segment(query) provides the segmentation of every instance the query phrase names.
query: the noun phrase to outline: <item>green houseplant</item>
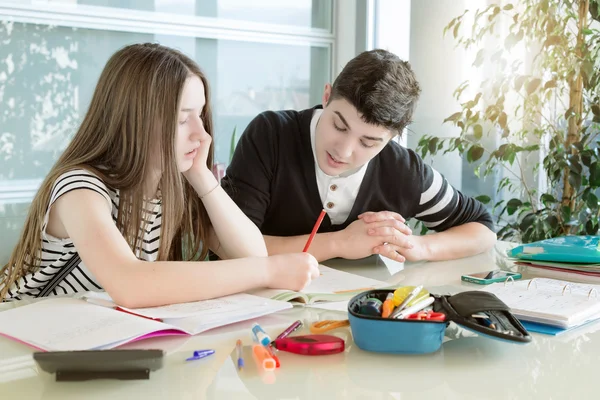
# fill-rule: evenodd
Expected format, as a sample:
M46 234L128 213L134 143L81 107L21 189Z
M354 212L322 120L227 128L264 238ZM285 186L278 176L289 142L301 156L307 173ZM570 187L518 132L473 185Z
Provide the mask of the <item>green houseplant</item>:
M469 80L460 85L453 94L460 104L459 110L443 121L457 127L460 135L449 138L440 138L428 135L421 138L417 148L423 156L458 151L475 167L475 174L482 179L503 170L496 188L501 200L491 203L492 193L481 194L477 199L490 205L498 220L498 238L528 242L569 234L597 234L599 230L600 144L600 75L599 70L600 32L597 28L598 0L524 0L513 3L494 4L480 10L466 12L450 21L443 31L453 35L458 45L475 53L473 67L485 66L489 77L477 88L470 87ZM511 58L511 52L520 47L528 56L526 60ZM467 97L469 89L475 94Z

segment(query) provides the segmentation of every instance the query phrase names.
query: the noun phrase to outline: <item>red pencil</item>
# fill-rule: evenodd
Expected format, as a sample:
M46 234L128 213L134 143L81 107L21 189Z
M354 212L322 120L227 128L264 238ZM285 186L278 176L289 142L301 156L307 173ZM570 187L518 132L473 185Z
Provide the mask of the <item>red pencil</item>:
M122 308L118 306L115 306L114 309L118 311L126 313L132 315L147 319L154 320L154 321L163 322L162 319L150 317L138 314Z
M323 220L326 213L325 209L323 209L320 214L315 224L311 233L303 250L303 252L307 252Z

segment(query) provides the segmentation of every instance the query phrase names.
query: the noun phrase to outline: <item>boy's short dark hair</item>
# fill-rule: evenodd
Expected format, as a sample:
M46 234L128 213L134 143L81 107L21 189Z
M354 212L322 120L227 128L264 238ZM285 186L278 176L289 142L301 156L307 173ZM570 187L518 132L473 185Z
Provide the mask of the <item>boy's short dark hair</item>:
M412 122L412 116L421 91L419 84L408 62L402 60L394 54L382 49L377 49L363 52L348 62L332 85L332 93L329 101L341 98L347 99L362 115L363 120L367 123L383 126L400 134L406 126Z

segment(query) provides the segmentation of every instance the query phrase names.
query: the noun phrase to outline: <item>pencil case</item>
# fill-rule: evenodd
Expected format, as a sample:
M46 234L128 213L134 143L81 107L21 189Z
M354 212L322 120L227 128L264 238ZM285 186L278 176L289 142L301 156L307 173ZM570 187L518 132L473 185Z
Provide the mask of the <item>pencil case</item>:
M385 353L410 354L418 354L431 353L439 350L442 344L446 328L451 321L467 329L494 339L503 340L514 343L527 343L531 341L531 336L518 320L510 311L509 307L492 293L481 291L469 291L450 296L430 294L434 297L433 308L434 312L444 313L446 317L444 321L383 318L379 316L364 315L360 313L361 306L371 299L376 298L383 302L393 290L383 289L378 289L360 293L350 300L348 306L348 313L352 333L355 344L362 350ZM490 326L481 325L472 315L485 312L494 325Z

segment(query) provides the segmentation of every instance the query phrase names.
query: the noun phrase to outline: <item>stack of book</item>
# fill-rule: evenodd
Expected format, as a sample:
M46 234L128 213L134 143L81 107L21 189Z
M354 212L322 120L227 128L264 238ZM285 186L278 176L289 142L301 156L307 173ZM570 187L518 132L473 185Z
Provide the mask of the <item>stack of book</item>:
M531 275L560 279L574 282L595 283L600 283L600 236L564 236L518 246L508 251L508 257L512 257L515 264L526 268Z

